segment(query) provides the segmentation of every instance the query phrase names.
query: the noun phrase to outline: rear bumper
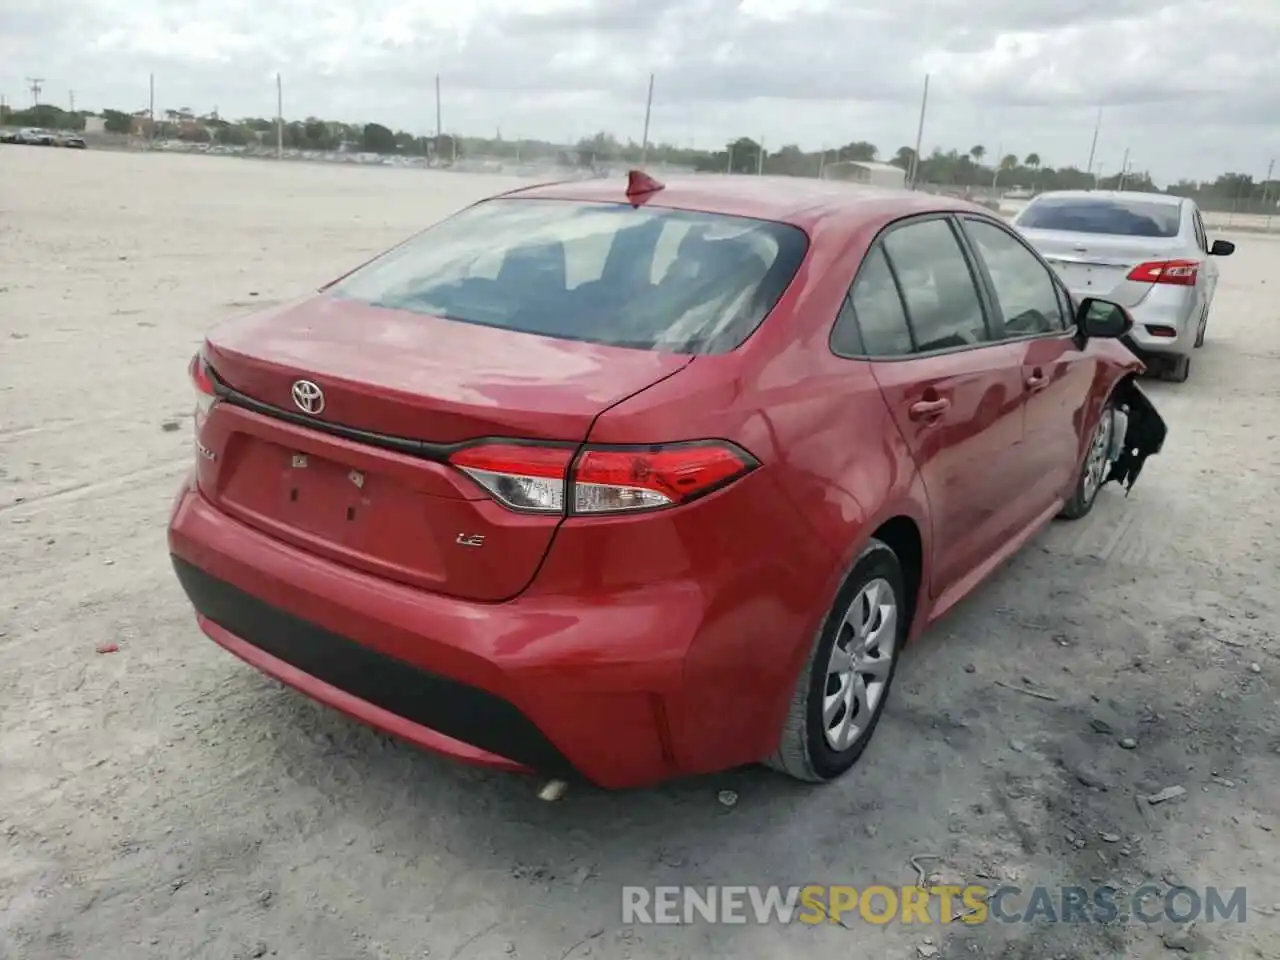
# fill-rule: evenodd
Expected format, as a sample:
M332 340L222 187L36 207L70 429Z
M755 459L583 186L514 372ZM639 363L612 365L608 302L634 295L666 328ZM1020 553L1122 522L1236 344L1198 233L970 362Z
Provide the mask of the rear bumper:
M752 640L736 617L714 610L714 585L679 579L585 598L533 591L506 603L475 603L417 590L336 564L271 538L220 512L187 482L178 493L168 531L174 568L206 634L241 659L313 698L396 736L463 761L566 778L578 776L605 788L624 788L759 760L773 748L791 680L785 664L738 647ZM740 611L757 622L766 606Z
M289 685L356 718L440 752L485 765L515 769L534 769L561 777L575 774L572 765L525 715L508 702L478 688L442 677L379 653L259 599L173 555L172 561L179 580L197 612L202 629L216 642L250 664Z
M1143 363L1148 374L1157 375L1161 371L1169 368L1183 356L1190 353L1190 347L1182 344L1176 344L1169 348L1157 347L1153 348L1134 338L1132 335L1121 338L1121 342Z
M1164 357L1191 353L1198 330L1199 315L1195 312L1196 301L1194 288L1182 287L1170 287L1166 289L1155 288L1136 306L1129 309L1135 324L1128 338L1130 349L1140 356Z

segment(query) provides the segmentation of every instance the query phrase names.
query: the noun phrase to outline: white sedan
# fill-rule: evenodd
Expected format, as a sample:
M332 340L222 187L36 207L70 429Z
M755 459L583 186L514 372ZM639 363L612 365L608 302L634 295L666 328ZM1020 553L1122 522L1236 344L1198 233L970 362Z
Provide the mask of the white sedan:
M1014 225L1059 273L1073 298L1100 297L1124 305L1134 317L1134 326L1126 344L1154 370L1179 383L1189 376L1192 351L1202 345L1220 270L1212 258L1231 255L1236 247L1230 241L1208 239L1200 211L1191 199L1165 194L1111 191L1058 191L1039 194L1014 220Z

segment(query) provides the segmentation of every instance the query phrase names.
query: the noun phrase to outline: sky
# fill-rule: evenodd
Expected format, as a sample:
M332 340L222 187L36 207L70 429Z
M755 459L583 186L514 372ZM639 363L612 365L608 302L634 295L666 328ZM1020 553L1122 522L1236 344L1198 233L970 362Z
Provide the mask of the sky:
M791 143L814 150L863 139L877 144L884 159L915 142L924 77L930 77L922 150L985 147L987 154L1036 152L1047 166L1087 165L1099 105L1103 108L1096 158L1104 174L1118 171L1127 148L1132 166L1164 182L1237 170L1261 179L1280 145L1280 0L574 0L0 0L0 92L12 106L32 103L25 77L44 77L42 102L85 109L145 109L153 72L157 111L179 107L231 117L275 115L275 74L282 74L285 117L372 121L427 136L436 128L435 77L439 74L444 132L573 141L605 128L623 139L642 139L649 74L655 74L650 140L715 149L741 135L763 140L769 150Z

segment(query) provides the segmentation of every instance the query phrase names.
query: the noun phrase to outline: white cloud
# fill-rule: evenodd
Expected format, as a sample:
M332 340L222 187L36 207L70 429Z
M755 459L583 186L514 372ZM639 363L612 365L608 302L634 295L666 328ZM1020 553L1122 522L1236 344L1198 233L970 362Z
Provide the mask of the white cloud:
M1052 166L1086 162L1097 104L1107 105L1098 157L1114 170L1124 150L1157 177L1210 176L1227 168L1260 174L1280 145L1280 6L1275 0L1091 0L1042 4L1015 0L682 0L273 0L3 0L0 4L0 91L13 104L27 103L24 76L45 76L45 100L62 103L74 89L78 106L138 109L147 102L147 74L155 72L158 107L220 108L224 115L264 115L274 111L274 72L284 73L286 113L380 122L422 133L434 127L434 74L443 75L445 128L465 132L569 138L608 128L623 137L640 137L649 71L657 72L652 133L657 140L715 146L741 134L814 148L866 139L886 153L913 141L923 73L932 73L925 145L1038 153Z

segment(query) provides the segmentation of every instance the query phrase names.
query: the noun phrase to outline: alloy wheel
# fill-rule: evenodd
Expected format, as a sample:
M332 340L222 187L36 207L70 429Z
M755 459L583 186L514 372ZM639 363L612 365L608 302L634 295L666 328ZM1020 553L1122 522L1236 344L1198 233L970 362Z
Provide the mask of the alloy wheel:
M878 577L865 584L853 599L845 614L828 661L822 708L822 724L827 745L837 753L849 750L869 729L879 703L886 691L897 649L899 605L894 589L887 580Z
M1083 479L1083 494L1086 503L1092 500L1103 483L1109 463L1109 455L1114 421L1110 409L1105 409L1095 429L1086 461Z

